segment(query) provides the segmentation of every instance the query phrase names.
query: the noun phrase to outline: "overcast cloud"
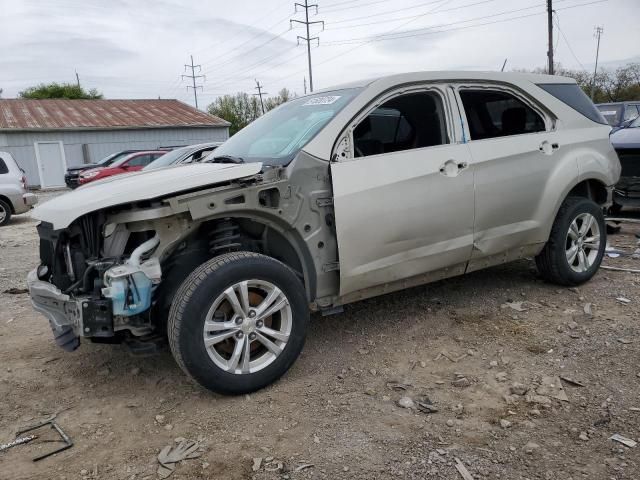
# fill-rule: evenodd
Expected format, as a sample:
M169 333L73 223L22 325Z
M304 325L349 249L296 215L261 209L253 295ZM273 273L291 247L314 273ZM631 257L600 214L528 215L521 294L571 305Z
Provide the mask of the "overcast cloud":
M201 109L219 94L252 91L256 77L272 95L284 86L302 95L304 78L307 74L306 47L297 45L296 37L305 33L300 27L289 30L289 18L303 19L301 12L294 14L293 0L247 0L227 1L180 0L0 0L0 84L5 98L16 96L20 90L44 81L75 81L76 70L84 87L100 89L107 98L177 98L193 104L193 94L180 77L191 53L202 67L204 92L199 92ZM499 70L507 57L507 69L543 67L546 60L546 21L544 0L347 0L316 0L320 10L311 19L326 21L325 32L319 25L312 27L312 36L320 36L320 46L312 49L315 89L323 88L356 79L404 71L460 69ZM602 64L611 67L640 59L640 0L553 0L563 37L556 28L556 59L567 67L592 69L595 54L594 25L604 25L600 57ZM390 34L383 42L378 35Z

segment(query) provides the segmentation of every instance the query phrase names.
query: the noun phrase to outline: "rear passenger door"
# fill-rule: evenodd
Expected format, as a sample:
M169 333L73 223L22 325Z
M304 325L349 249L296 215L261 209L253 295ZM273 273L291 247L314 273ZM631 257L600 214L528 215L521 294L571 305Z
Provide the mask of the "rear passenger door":
M424 86L389 93L377 99L348 125L338 141L338 150L343 141L351 147L337 153L331 167L340 267L340 294L344 295L378 285L388 285L413 277L430 272L450 267L449 274L463 273L471 253L473 226L473 173L469 167L470 156L467 148L458 138L459 119L455 122L445 88Z
M554 120L544 109L523 93L502 86L472 85L459 85L457 91L469 139L468 143L475 174L475 202L474 247L468 270L474 270L499 261L503 254L513 248L546 241L543 237L544 227L539 219L548 217L548 212L542 216L538 210L542 196L553 172L560 146L554 127ZM496 261L478 262L474 260L495 256Z

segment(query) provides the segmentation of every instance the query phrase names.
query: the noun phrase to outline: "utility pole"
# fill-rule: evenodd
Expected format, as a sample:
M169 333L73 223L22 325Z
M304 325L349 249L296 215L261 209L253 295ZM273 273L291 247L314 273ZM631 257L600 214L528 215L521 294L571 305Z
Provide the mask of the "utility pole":
M547 0L547 7L548 29L548 75L554 75L554 62L553 39L553 8L552 4L553 0Z
M77 71L75 72L77 83L77 87L80 88L80 83L79 76L77 72Z
M263 115L265 113L265 109L263 101L263 95L268 95L268 93L262 91L263 85L260 85L259 81L256 78L256 85L258 86L254 87L258 90L258 93L252 95L259 96L262 112Z
M595 64L593 79L592 78L591 98L592 102L594 100L596 84L596 80L598 64L599 56L600 41L604 30L602 26L596 26L594 35L597 40L597 46Z
M318 11L318 4L308 4L308 0L304 0L304 4L298 3L294 3L295 11L297 14L297 7L304 9L305 15L305 21L293 19L290 20L290 27L292 27L294 23L299 23L306 26L306 37L301 36L297 36L298 45L301 39L307 42L308 65L309 73L309 84L310 92L313 92L312 62L311 59L311 43L313 40L317 40L319 45L319 37L310 37L310 25L318 24L322 24L322 28L324 31L324 21L309 21L309 8L315 8L317 15Z
M192 88L194 92L195 107L198 108L197 89L199 88L203 90L203 85L196 85L196 78L202 78L206 80L206 76L202 75L195 75L195 70L197 67L200 72L201 70L201 65L194 65L193 57L191 54L191 64L184 64L185 70L191 69L191 75L181 75L182 79L187 78L192 78L192 86L187 86L187 89Z

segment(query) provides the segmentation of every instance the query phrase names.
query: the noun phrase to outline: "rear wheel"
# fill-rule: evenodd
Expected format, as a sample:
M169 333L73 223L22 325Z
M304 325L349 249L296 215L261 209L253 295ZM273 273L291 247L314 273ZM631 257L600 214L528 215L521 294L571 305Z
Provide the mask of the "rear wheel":
M220 256L206 262L189 275L176 294L169 315L168 331L170 347L180 367L205 388L224 394L239 394L252 392L272 383L287 371L302 350L308 325L309 313L305 292L302 284L293 271L275 259L254 253L238 252Z
M545 280L564 285L578 285L591 279L598 269L602 260L606 245L606 230L604 216L601 207L589 199L580 197L570 197L565 200L558 213L551 231L550 237L542 252L536 258L536 264L540 273Z
M0 199L0 226L3 226L9 223L12 213L10 205L5 201Z

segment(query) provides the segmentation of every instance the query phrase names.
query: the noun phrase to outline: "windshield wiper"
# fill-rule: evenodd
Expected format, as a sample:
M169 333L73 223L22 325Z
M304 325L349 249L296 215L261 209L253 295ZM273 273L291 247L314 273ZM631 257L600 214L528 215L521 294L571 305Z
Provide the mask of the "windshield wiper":
M230 155L220 155L222 156L217 156L212 158L211 162L216 163L223 163L240 164L244 163L244 159L243 158Z

